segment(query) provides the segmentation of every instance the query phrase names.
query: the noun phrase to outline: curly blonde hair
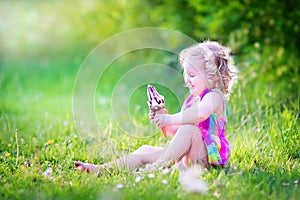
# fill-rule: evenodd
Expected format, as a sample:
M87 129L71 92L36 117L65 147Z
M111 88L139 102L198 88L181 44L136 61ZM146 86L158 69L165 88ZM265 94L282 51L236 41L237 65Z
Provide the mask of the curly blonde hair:
M228 97L231 92L231 88L237 77L237 71L236 67L232 63L232 59L230 55L230 49L224 46L217 42L213 41L205 41L201 43L198 43L181 51L179 55L179 61L182 65L183 60L188 59L200 60L204 61L205 65L205 69L208 75L208 82L210 88L217 88L223 92Z

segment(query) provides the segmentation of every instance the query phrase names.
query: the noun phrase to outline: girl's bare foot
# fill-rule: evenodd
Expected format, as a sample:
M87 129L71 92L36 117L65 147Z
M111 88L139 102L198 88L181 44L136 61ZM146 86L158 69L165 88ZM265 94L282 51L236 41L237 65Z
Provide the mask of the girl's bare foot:
M98 172L98 171L100 168L100 166L98 165L88 163L84 163L79 161L75 161L74 164L75 170L81 171L92 172Z

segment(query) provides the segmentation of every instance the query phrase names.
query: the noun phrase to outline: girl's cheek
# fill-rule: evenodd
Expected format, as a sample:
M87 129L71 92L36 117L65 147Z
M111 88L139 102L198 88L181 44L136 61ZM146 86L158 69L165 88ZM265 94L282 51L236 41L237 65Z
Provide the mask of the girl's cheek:
M186 76L187 75L183 74L183 79L186 83Z
M184 79L185 83L188 83L189 82L189 78L186 76Z
M193 83L195 78L194 77L190 77L189 79L190 83Z

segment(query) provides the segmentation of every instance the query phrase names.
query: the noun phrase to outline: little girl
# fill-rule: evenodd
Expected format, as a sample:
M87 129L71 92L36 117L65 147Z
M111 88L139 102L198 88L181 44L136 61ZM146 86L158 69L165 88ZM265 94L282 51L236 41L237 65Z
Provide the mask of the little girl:
M195 164L200 164L205 167L214 166L219 166L223 167L227 164L230 154L230 147L225 135L227 112L227 104L224 96L229 96L233 80L237 77L236 68L230 62L229 49L214 41L204 41L206 42L196 44L183 50L178 57L183 69L184 82L189 89L190 95L185 101L180 113L173 114L167 114L167 110L163 109L159 112L149 112L149 119L159 127L164 129L168 135L174 136L166 148L145 145L130 154L109 163L101 165L97 165L79 162L74 162L75 169L89 171L97 171L101 169L111 168L114 166L121 168L138 168L144 164L148 165L142 170L147 171L169 166L179 161L185 167L188 163Z

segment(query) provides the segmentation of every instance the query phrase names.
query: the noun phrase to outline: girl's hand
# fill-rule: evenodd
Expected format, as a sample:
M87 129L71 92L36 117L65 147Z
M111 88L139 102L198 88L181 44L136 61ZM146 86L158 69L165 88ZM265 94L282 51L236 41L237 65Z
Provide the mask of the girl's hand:
M169 125L171 125L171 119L172 115L166 114L157 114L154 116L153 123L155 123L158 127L162 128L165 127Z
M155 112L154 111L150 109L149 114L149 118L152 123L154 123L154 121L153 121L155 116Z
M150 121L154 123L154 121L153 121L156 114L167 114L168 112L168 110L166 108L162 107L155 106L154 108L150 109L149 114L149 119L152 120Z

